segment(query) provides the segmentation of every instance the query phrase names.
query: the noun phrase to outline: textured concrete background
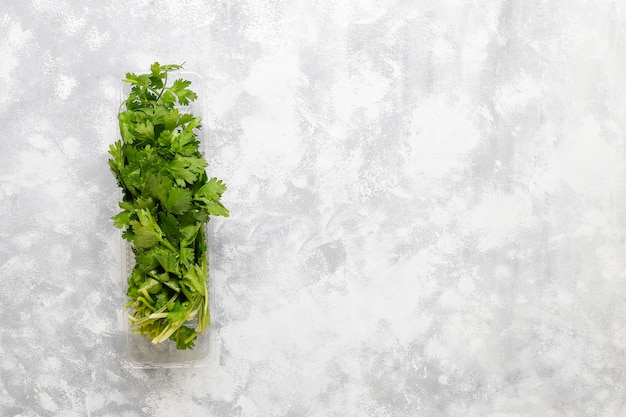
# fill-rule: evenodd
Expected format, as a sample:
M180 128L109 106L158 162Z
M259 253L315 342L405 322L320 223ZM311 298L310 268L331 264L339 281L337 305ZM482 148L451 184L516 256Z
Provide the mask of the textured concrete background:
M484 0L432 1L153 1L3 0L0 15L0 416L430 416L487 417L626 416L626 179L624 138L626 126L626 4L618 1ZM123 335L119 320L122 303L117 234L109 219L116 211L117 189L106 163L108 145L116 139L117 85L126 70L147 67L154 61L180 63L206 77L211 172L230 184L224 199L233 217L215 220L216 357L209 367L192 370L133 370L122 362Z

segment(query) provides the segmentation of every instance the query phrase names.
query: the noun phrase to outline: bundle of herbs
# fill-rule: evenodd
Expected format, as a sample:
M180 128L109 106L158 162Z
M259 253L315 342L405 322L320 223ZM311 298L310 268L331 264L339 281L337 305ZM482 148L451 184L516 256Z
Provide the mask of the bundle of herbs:
M229 212L219 201L227 186L216 178L208 178L205 169L208 164L199 149L198 131L201 127L201 118L188 112L190 102L197 100L197 94L189 88L191 82L180 78L168 83L171 73L183 68L179 65L160 65L155 62L146 74L127 73L124 81L131 85L129 96L123 103L118 114L121 139L110 146L109 165L122 191L121 212L112 218L115 226L123 230L123 238L130 242L136 262L128 281L128 315L135 332L146 335L156 344L171 338L179 349L193 349L197 333L203 333L210 323L207 281L207 251L205 227L211 216L228 216Z

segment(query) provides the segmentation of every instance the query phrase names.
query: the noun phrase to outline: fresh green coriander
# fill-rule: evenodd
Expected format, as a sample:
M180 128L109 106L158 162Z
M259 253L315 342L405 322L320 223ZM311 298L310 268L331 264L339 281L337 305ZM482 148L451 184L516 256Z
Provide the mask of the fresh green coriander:
M189 87L192 82L177 78L169 85L168 78L169 74L183 68L179 65L159 65L156 61L146 74L127 73L123 81L131 84L129 96L122 104L118 113L121 140L111 145L109 165L122 191L121 212L112 217L115 226L123 230L123 238L130 242L137 261L128 280L127 294L130 299L126 305L134 332L147 335L155 344L171 338L179 349L193 349L197 333L203 333L210 323L207 282L207 251L204 224L209 221L211 215L228 217L229 213L219 200L227 186L220 180L207 177L205 169L208 164L199 150L197 130L201 128L201 118L185 112L187 106L198 97ZM189 327L194 319L197 325Z

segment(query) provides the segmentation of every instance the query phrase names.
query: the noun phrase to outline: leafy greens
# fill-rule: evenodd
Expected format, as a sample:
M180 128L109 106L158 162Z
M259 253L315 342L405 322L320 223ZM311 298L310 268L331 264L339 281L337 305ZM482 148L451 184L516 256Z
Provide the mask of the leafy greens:
M168 84L168 75L183 67L179 65L160 65L155 61L148 74L127 73L123 81L131 85L129 96L122 104L118 116L121 138L110 146L109 165L122 191L121 212L112 217L114 225L123 230L122 237L131 243L136 262L128 281L127 293L129 300L126 306L134 331L147 336L156 344L171 338L179 349L193 349L198 333L203 333L210 323L207 282L207 250L204 224L213 216L229 216L229 211L219 201L227 186L216 178L208 178L205 169L208 164L199 150L197 132L201 127L201 118L186 112L187 106L198 97L189 87L192 82L179 78ZM190 325L195 320L196 326Z

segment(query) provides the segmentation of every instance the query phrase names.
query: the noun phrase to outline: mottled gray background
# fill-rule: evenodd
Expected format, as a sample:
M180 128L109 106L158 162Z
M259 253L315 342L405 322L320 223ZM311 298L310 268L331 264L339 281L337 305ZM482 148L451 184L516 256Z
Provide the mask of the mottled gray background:
M155 1L3 0L0 19L0 416L424 416L495 417L626 416L626 167L626 3L618 1L489 0L423 1ZM123 363L118 235L108 218L116 212L117 189L106 163L108 145L116 139L117 85L127 69L146 68L154 61L185 64L206 78L211 171L231 186L224 199L233 217L215 220L215 325L218 354L207 368L189 370L133 370Z

